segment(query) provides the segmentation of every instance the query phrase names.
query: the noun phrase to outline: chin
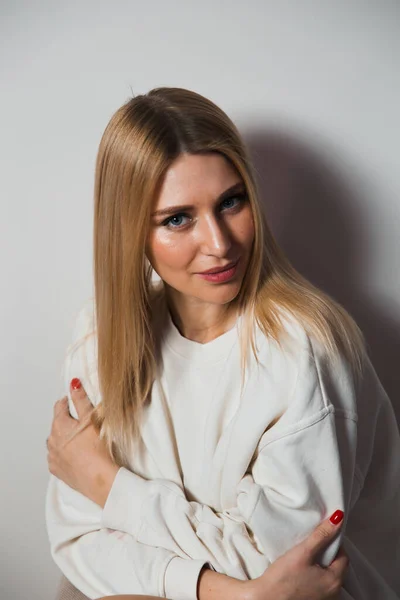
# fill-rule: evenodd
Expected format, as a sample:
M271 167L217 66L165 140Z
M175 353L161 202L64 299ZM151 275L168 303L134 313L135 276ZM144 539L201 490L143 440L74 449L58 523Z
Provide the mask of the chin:
M214 304L224 305L231 302L238 296L242 283L242 279L223 284L218 284L206 282L197 283L197 285L184 285L183 282L179 285L172 285L172 277L169 282L165 280L164 281L172 291L184 297L194 298L202 302Z
M240 290L240 285L235 284L230 286L226 285L214 285L214 289L212 289L202 292L202 293L197 290L197 293L193 293L192 295L205 302L214 303L223 305L228 303L235 299L238 295Z

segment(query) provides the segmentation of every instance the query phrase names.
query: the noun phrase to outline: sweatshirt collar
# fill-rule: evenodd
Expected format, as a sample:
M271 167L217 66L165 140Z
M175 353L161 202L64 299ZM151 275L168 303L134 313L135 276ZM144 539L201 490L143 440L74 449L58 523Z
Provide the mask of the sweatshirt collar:
M239 326L241 321L241 316L238 317L235 324L231 329L209 342L203 344L186 338L182 336L172 319L169 311L167 311L166 322L166 326L163 337L167 345L176 353L186 360L203 363L214 363L227 357L231 349L238 339Z

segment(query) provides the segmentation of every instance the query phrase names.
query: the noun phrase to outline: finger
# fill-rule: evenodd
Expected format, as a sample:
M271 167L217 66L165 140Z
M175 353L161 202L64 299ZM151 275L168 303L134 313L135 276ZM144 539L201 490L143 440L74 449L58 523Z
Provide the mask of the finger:
M66 395L64 397L56 401L53 408L53 414L54 418L58 417L61 412L65 411L68 405L67 403L68 399Z
M349 558L342 547L341 547L338 552L335 559L333 560L331 564L328 568L336 577L342 577L344 573L349 566L350 562Z
M304 550L310 561L310 564L313 564L318 554L323 550L331 543L338 533L343 522L343 511L335 511L331 517L322 521L306 539L302 542Z
M71 397L74 405L76 409L78 416L78 420L88 415L88 413L92 411L93 407L81 382L78 378L71 379L70 387Z
M55 414L52 422L49 443L51 446L52 438L53 436L56 441L61 437L65 437L66 432L73 430L71 429L76 426L76 420L71 415L69 411L68 398L66 395L65 397L58 401L55 406Z

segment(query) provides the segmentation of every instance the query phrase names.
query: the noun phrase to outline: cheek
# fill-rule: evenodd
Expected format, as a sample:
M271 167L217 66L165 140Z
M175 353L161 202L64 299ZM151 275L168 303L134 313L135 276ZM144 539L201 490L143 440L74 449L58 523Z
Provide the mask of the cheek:
M151 263L160 276L166 270L178 270L187 266L192 259L193 252L192 246L187 239L180 239L176 236L170 236L161 232L153 234L150 239L148 246L148 257Z
M254 239L255 231L254 222L251 210L248 210L243 216L237 231L237 235L239 240L242 245L249 246L251 245Z

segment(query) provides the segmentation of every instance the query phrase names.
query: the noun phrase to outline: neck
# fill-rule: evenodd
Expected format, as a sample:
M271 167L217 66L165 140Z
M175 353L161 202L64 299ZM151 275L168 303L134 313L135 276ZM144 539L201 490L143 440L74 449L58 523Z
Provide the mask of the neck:
M222 306L213 304L195 303L182 303L173 301L171 297L167 297L167 305L173 321L182 336L190 340L203 344L211 341L228 331L234 326L237 318L237 310L232 303Z

